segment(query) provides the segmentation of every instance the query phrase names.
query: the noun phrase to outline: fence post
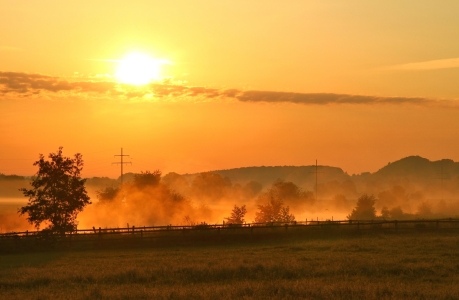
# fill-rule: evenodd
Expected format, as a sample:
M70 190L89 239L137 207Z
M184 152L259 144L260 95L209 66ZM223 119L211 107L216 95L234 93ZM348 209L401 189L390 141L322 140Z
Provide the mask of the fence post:
M100 247L100 242L102 241L100 241L102 238L102 232L101 227L99 227L98 234L98 240L99 240L98 244Z
M136 233L134 232L135 230L135 226L132 226L132 234Z

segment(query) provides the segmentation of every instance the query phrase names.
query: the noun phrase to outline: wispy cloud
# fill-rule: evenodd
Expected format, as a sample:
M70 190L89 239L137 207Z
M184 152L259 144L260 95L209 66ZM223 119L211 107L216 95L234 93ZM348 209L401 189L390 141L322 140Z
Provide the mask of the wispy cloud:
M39 94L43 92L52 92L73 91L90 92L105 93L111 91L117 83L111 82L94 82L88 81L72 82L55 77L38 74L34 74L15 72L0 72L0 94L16 93L26 96Z
M459 58L453 58L449 59L433 60L428 61L412 63L396 65L385 67L381 70L404 70L408 71L413 70L431 70L440 69L455 68L459 68Z
M302 93L267 91L210 88L206 87L187 86L182 84L175 84L170 81L159 82L140 87L122 84L107 80L84 80L80 77L74 81L45 75L14 72L0 72L0 96L7 96L38 97L44 95L72 96L83 97L90 96L114 99L160 100L167 101L179 101L183 100L199 102L204 101L214 101L218 99L228 99L241 102L290 103L305 105L379 105L383 104L394 105L409 105L447 107L459 107L459 101L416 97L385 97L366 95L338 94L330 93Z
M282 92L260 91L245 91L235 97L239 100L246 102L267 102L271 103L282 102L287 102L308 105L348 104L404 104L427 105L438 104L439 100L425 98L403 97L384 97L361 95L344 94L324 93L296 93Z

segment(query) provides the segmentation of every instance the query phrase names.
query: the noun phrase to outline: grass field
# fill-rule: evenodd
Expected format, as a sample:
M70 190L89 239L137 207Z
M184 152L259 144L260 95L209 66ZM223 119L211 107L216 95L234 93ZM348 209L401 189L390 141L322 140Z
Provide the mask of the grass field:
M459 299L459 234L455 232L411 232L407 233L367 233L363 235L303 238L296 237L278 240L238 241L234 243L216 244L157 247L147 247L132 249L53 251L22 254L0 255L0 299L296 299L300 298L313 299Z

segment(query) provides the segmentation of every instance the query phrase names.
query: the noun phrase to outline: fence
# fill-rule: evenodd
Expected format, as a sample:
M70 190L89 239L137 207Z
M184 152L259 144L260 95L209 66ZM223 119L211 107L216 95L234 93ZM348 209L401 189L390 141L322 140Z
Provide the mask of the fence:
M120 236L124 236L128 235L142 238L155 237L173 237L179 234L201 233L205 232L210 234L237 233L235 234L246 233L255 234L258 232L267 232L281 229L286 231L293 230L297 231L316 230L376 230L402 230L455 229L459 229L459 219L450 219L420 220L392 220L388 221L384 220L358 220L316 221L303 221L284 223L274 223L224 224L202 224L182 226L146 226L138 227L134 226L122 228L103 228L79 229L58 237L78 240L79 237L96 237L100 239L107 237ZM24 231L22 232L9 232L0 234L0 240L11 239L45 239L51 236L57 236L45 231Z

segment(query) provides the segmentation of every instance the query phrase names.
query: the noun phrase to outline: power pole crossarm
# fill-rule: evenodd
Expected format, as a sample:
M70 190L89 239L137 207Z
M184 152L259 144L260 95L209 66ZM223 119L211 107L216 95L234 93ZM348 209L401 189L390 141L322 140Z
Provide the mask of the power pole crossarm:
M118 162L114 162L111 164L120 164L121 168L121 175L120 179L121 183L120 186L122 186L123 182L123 165L126 164L131 164L132 166L132 162L124 162L123 159L125 156L129 156L130 155L123 154L123 148L121 148L121 154L117 155L113 155L116 157L118 156L120 157L120 161Z

